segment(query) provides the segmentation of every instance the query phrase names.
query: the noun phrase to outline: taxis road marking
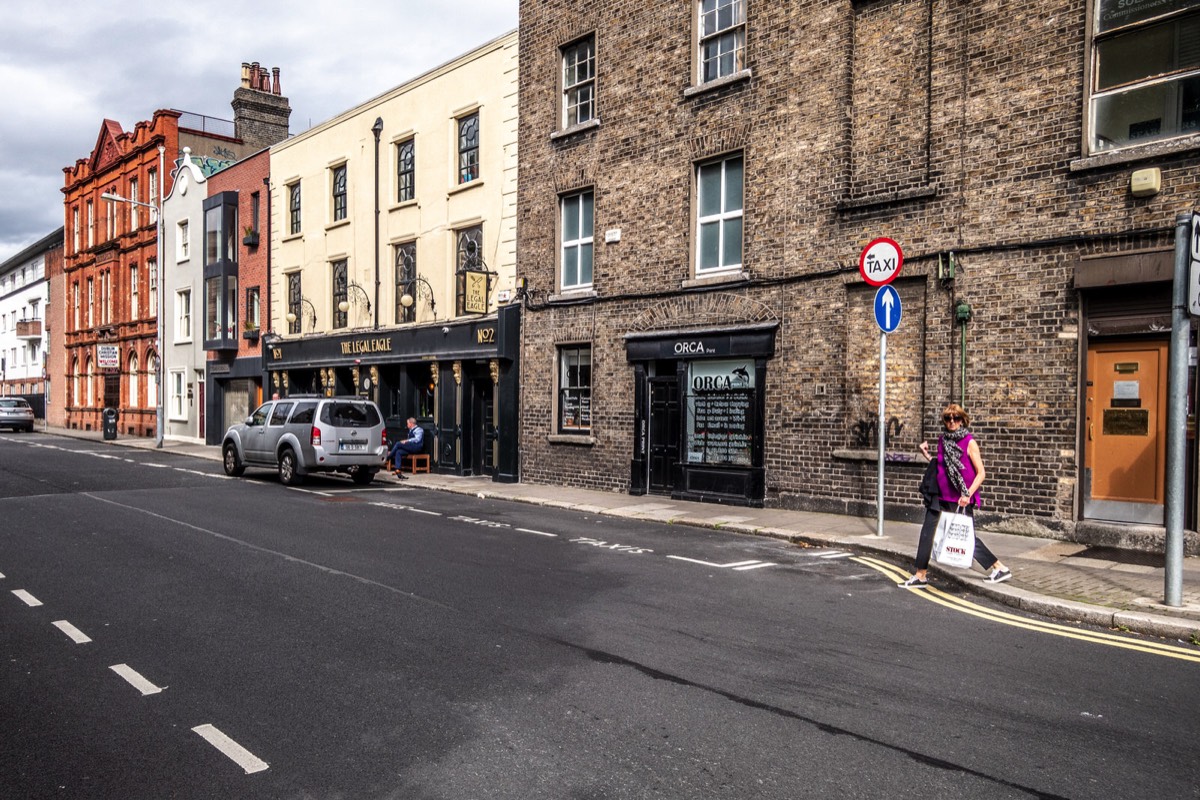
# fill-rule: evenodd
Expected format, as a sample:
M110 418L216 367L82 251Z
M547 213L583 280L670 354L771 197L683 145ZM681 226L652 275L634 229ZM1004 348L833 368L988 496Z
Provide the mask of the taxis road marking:
M922 589L907 589L910 593L951 609L995 622L1038 632L1099 644L1200 663L1200 653L1195 650L1163 643L1134 641L1114 634L1082 630L1059 624L1023 617L1006 612L990 609L930 586ZM853 557L853 561L869 567L898 582L902 581L909 577L909 573L889 563L868 557Z

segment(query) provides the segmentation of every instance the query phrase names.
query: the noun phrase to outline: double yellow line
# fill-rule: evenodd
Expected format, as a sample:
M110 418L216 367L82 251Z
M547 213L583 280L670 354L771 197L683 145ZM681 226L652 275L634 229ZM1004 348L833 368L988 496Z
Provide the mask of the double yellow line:
M987 608L930 586L922 589L909 589L910 593L951 609L995 622L1025 629L1083 641L1200 663L1200 650L1149 641L1136 641L1112 634L1082 630L1059 624L1021 617L1013 614ZM895 566L875 558L855 556L850 560L871 568L898 583L907 579L910 574Z

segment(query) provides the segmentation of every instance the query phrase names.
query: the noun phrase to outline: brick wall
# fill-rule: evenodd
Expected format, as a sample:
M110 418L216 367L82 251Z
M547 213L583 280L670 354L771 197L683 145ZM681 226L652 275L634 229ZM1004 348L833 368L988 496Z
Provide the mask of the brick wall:
M758 308L780 324L776 355L767 365L766 503L867 513L875 501L875 461L854 456L877 411L879 334L869 310L873 292L856 273L859 250L881 234L901 242L907 259L897 286L904 303L904 323L889 339L887 417L895 418L888 450L911 455L921 439L938 435L941 405L961 398L965 335L966 398L989 472L983 500L994 524L1046 535L1069 535L1075 522L1080 464L1081 316L1073 269L1082 256L1170 246L1174 215L1196 204L1200 160L1193 150L1155 161L1163 169L1163 193L1141 201L1128 195L1129 164L1081 164L1086 13L1084 0L1052 0L1038 5L950 0L763 2L751 4L746 60L753 77L693 94L690 3L523 1L521 5L521 108L518 249L532 299L524 324L522 479L628 491L633 438L633 370L626 360L623 336L632 331L744 325ZM732 151L745 154L744 277L724 285L692 285L692 168L697 160ZM582 304L555 303L557 193L587 185L595 188L595 296ZM586 341L594 345L594 444L582 447L553 441L555 343ZM558 126L558 48L589 31L597 36L599 127L551 139ZM888 515L909 516L917 509L920 466L896 463L888 469ZM740 297L709 317L695 314L695 296ZM937 257L954 251L959 272L952 282L937 279ZM965 330L955 322L954 306L962 300L973 310ZM603 244L609 229L621 229L619 243Z

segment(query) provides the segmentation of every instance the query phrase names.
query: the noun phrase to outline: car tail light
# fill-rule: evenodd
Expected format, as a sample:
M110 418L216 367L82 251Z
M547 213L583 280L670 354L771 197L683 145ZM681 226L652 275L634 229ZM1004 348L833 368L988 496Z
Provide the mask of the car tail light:
M386 449L388 444L387 437L386 428L381 430L381 442L382 446Z
M313 426L311 432L311 444L314 446L320 446L322 442L321 430L317 426Z

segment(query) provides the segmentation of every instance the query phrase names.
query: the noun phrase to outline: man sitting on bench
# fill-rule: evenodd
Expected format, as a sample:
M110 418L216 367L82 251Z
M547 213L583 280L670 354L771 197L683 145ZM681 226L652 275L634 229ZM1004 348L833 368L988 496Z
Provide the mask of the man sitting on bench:
M392 446L389 455L395 475L401 479L405 479L401 469L401 460L404 454L418 454L423 452L424 448L423 440L424 434L423 428L417 424L415 418L409 417L406 422L408 431L408 438L397 441Z

